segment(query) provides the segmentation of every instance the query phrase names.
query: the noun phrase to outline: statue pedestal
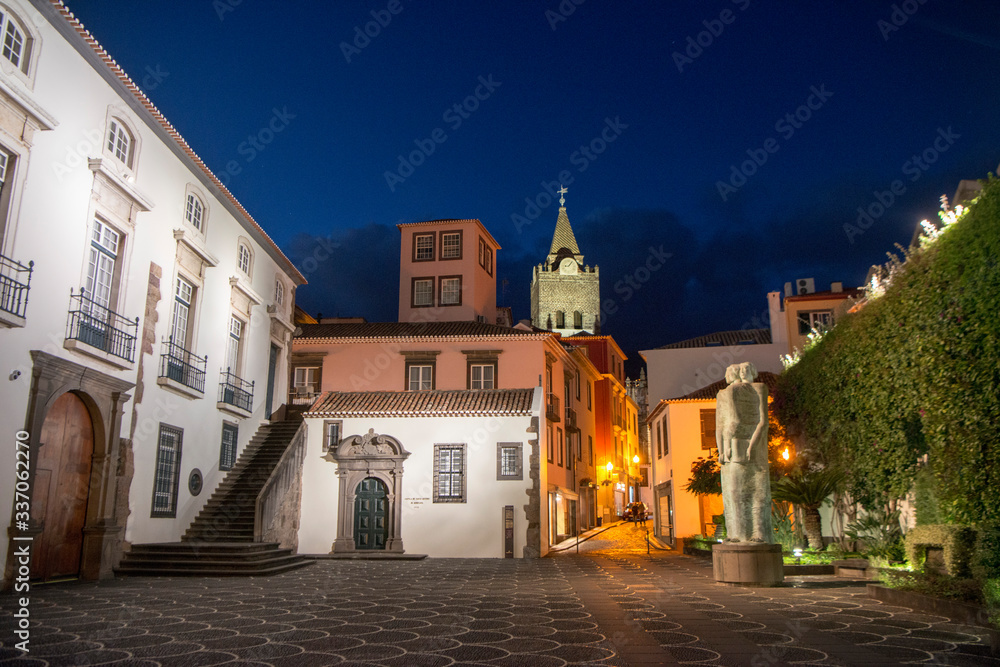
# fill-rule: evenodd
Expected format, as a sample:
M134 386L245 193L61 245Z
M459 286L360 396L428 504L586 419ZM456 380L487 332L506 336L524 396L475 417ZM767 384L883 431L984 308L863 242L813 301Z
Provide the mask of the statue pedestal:
M713 574L717 582L732 585L755 586L781 586L784 579L783 571L782 550L780 544L748 543L722 543L713 545Z

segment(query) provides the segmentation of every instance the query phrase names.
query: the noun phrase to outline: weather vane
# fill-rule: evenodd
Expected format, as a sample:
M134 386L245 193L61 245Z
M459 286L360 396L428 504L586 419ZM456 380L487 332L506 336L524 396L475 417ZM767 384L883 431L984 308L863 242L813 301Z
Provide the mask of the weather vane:
M564 207L565 201L564 194L569 191L568 190L565 186L562 186L558 191L560 194L560 205Z

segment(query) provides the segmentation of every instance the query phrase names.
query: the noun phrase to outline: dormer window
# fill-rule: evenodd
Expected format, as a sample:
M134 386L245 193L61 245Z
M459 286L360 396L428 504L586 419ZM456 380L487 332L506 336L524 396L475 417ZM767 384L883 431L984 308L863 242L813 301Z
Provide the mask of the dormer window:
M134 140L131 133L121 121L117 119L112 119L109 124L107 150L118 160L130 170L132 167L132 157Z
M193 194L188 194L185 209L185 220L199 231L202 231L203 218L204 214L204 206L199 198Z

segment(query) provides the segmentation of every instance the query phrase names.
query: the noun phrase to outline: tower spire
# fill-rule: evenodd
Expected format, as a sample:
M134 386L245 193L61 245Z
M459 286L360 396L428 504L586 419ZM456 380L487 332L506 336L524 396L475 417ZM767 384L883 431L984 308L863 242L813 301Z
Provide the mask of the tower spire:
M560 206L555 229L548 259L548 264L553 265L565 257L573 257L582 266L583 257L580 251L565 208L565 193L569 191L564 185L558 190L560 197Z

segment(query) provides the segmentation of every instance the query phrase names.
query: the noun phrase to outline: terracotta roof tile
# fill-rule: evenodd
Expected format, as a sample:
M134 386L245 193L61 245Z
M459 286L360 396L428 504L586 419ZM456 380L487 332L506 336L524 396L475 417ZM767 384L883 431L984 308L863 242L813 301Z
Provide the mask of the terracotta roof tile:
M725 388L728 383L724 379L680 397L673 398L668 400L684 400L715 399L719 391ZM765 371L758 372L756 382L762 382L767 385L769 394L773 396L777 381L777 375L773 373Z
M771 331L767 328L761 329L745 329L717 332L673 343L656 348L657 349L672 349L735 346L757 344L772 344Z
M455 322L426 322L418 323L396 322L301 324L302 333L297 336L296 340L327 339L341 339L430 338L455 337L460 338L475 337L540 339L553 335L549 332L536 333L513 328L471 321L459 321Z
M305 414L306 417L342 417L365 416L403 417L447 417L492 415L497 416L527 416L531 414L533 389L495 389L488 390L365 392L328 392L322 395Z

